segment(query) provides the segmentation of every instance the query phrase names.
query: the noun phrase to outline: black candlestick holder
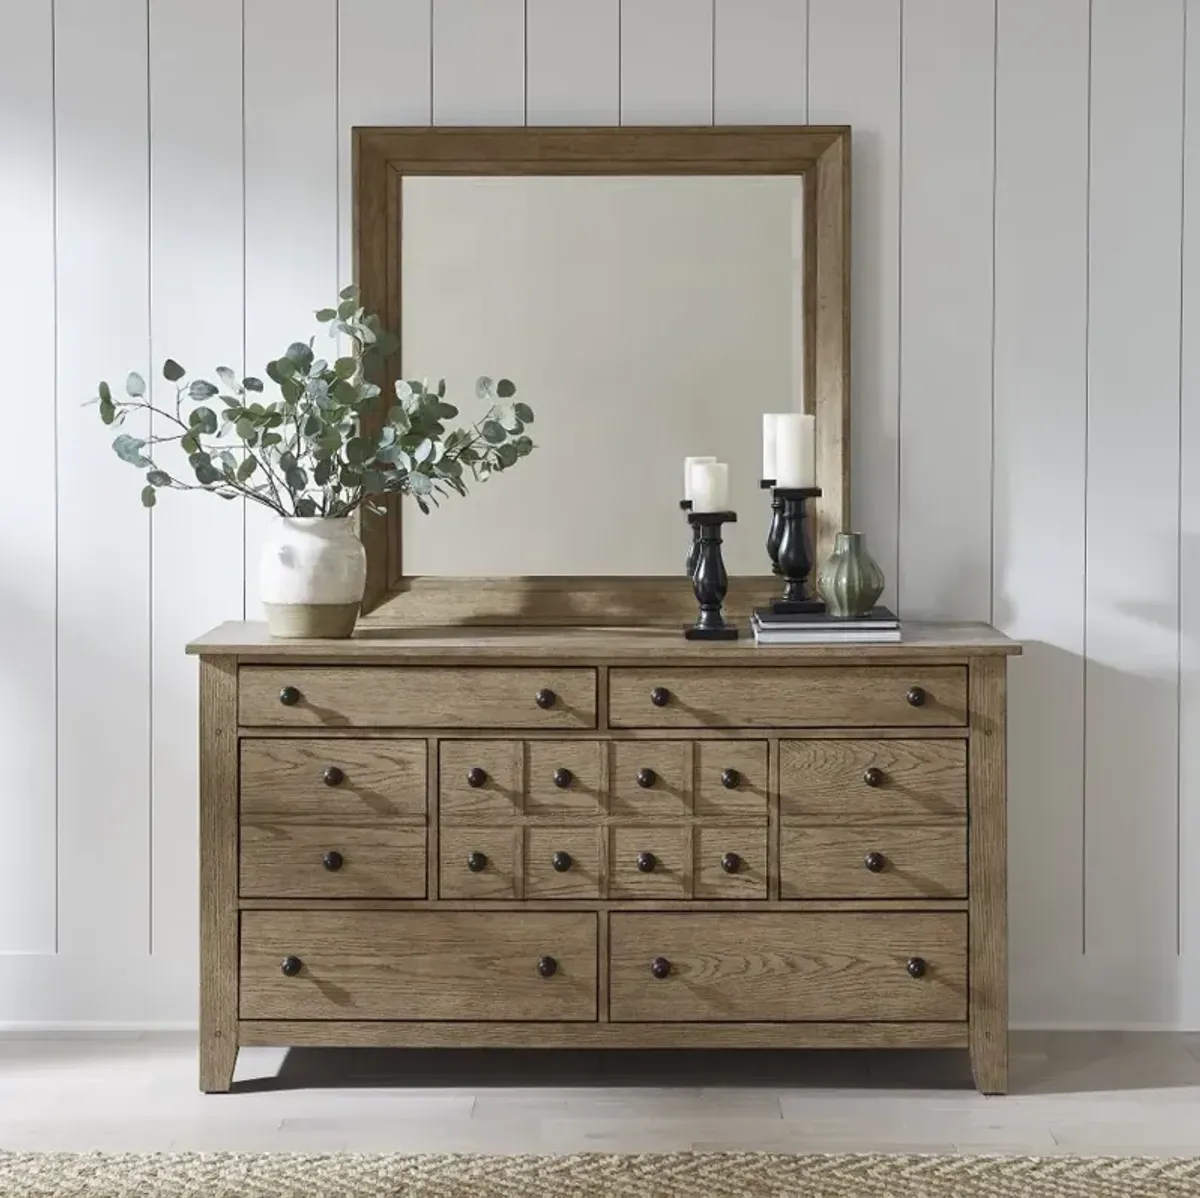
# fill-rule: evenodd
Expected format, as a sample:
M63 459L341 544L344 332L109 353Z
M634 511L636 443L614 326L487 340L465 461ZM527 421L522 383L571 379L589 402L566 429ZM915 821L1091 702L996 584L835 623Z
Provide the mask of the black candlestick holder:
M685 573L689 579L693 576L699 552L700 532L700 525L692 524L692 538L685 564ZM693 501L685 499L678 502L682 512L687 513L692 512Z
M806 540L806 501L820 496L823 492L817 487L796 488L776 487L773 491L774 498L782 502L781 531L777 553L778 568L784 579L784 596L771 605L771 611L776 615L822 613L826 608L825 602L811 594L808 580L813 567Z
M726 623L723 614L723 604L728 588L728 578L721 551L722 540L721 525L737 521L737 514L732 512L693 512L688 513L689 523L699 531L697 555L692 578L694 591L700 610L695 624L684 629L686 639L728 640L737 639L739 634L736 625Z
M772 491L772 500L771 504L772 516L766 540L766 549L772 565L772 572L778 576L781 572L779 561L779 547L783 530L783 516L784 500L775 493L775 479L762 479L759 488Z

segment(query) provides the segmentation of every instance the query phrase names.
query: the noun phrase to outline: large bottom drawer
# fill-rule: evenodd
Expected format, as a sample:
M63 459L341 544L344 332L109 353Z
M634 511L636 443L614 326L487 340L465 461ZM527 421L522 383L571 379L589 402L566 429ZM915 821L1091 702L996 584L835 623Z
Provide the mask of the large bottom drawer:
M240 1016L245 1019L591 1021L597 1018L597 920L593 913L553 913L244 911L241 918Z
M967 918L965 913L799 913L669 914L613 913L610 923L610 1017L613 1022L888 1021L955 1021L967 1018Z

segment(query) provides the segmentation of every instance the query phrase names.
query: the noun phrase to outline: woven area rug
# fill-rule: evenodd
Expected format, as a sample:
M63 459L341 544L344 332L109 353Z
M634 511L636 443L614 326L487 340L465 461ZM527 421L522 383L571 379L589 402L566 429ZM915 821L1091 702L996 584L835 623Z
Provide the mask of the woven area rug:
M901 1156L897 1155L659 1154L553 1156L213 1154L0 1153L0 1195L4 1198L428 1198L809 1198L948 1198L966 1195L996 1198L1168 1198L1200 1195L1200 1160L1158 1160L1133 1158Z

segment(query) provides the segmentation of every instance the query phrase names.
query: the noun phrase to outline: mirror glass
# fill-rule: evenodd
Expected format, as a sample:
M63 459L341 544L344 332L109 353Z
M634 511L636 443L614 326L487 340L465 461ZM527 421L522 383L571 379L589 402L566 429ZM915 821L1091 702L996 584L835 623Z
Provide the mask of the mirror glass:
M536 417L529 431L538 448L512 468L424 516L406 499L402 535L403 573L410 576L675 575L681 573L690 533L679 509L686 455L711 455L730 464L731 504L740 521L725 527L725 558L730 574L768 574L763 544L769 519L769 500L760 490L762 413L803 409L803 182L794 176L617 177L613 176L408 177L402 190L402 368L405 378L447 379L447 398L471 421L484 413L474 385L478 375L511 378Z

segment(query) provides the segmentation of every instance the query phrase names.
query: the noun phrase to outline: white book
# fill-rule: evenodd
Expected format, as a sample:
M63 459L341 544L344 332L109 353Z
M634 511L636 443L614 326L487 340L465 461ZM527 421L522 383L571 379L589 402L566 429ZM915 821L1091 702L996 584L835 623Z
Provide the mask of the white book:
M786 632L755 629L755 643L766 646L777 645L868 644L902 643L902 635L900 629L871 631L843 630L823 630L819 632Z

